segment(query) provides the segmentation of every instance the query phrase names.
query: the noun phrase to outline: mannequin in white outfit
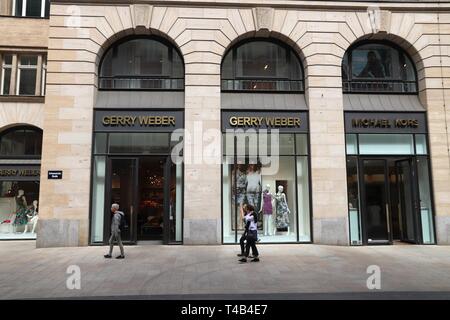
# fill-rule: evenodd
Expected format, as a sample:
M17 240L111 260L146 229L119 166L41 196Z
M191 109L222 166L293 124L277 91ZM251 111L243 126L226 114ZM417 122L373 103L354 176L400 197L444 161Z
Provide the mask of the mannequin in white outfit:
M267 184L261 195L261 199L262 199L260 208L259 213L263 213L263 223L264 235L267 236L271 236L273 233L272 221L273 219L273 202L274 198L272 194L270 192L270 186L271 185Z
M39 201L35 200L33 202L33 208L31 213L26 215L29 220L29 224L30 222L32 225L32 233L35 233L35 229L38 221L39 220L38 211L38 202ZM26 233L28 230L28 224L26 224L24 233Z

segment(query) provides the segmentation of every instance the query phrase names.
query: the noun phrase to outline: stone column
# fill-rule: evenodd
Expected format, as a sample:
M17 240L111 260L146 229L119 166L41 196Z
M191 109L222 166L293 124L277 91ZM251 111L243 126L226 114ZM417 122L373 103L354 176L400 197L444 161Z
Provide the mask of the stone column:
M313 222L313 240L315 244L349 245L346 169L345 138L343 111L343 100L340 59L323 50L307 59L308 63L307 70L308 78L307 99L309 107L310 126L311 162ZM328 49L332 50L333 45L330 44Z
M185 127L187 135L185 141L185 151L184 210L184 244L221 244L221 172L220 107L220 60L210 64L190 63L191 59L195 60L201 56L186 57L185 116Z

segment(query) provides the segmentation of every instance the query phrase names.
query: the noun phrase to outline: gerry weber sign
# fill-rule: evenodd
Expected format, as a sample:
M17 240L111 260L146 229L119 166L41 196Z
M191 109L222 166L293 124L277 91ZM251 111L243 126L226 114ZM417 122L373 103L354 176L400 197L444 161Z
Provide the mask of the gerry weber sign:
M345 112L345 123L346 133L426 133L426 122L424 113L374 113L352 112Z
M281 132L308 132L308 121L307 112L295 111L297 112L252 112L230 111L222 111L222 130L233 129L244 129L242 130L251 129L277 129Z
M95 131L107 131L112 132L116 131L127 132L137 132L152 131L169 132L183 127L183 113L180 111L131 111L100 110L95 112Z

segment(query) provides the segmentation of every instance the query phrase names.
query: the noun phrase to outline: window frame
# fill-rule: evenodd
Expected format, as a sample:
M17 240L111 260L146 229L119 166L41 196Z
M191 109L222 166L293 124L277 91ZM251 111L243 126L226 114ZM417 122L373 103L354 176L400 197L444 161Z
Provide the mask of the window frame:
M30 16L26 14L27 10L27 5L29 0L12 0L11 12L11 16L17 17L36 18L49 18L49 11L50 5L50 1L48 0L41 0L40 16ZM20 2L22 6L22 9L20 15L15 13L17 12L16 11L17 3Z
M104 52L101 58L98 69L98 81L97 83L99 91L161 91L180 92L184 91L185 85L185 65L182 53L172 42L162 37L154 35L131 35L123 38L111 44ZM140 40L155 41L167 47L168 52L169 66L168 75L164 74L158 75L151 74L143 75L118 75L106 76L102 74L102 69L109 52L123 44L135 40ZM102 85L102 80L110 78L113 82L115 78L124 79L128 78L133 79L150 80L171 81L171 87L173 81L181 81L182 85L178 88L120 88L122 87L115 88L114 85L110 86L106 86ZM175 52L179 58L182 71L182 78L177 78L173 76L174 68L174 63Z
M305 92L305 83L304 78L305 76L303 64L297 52L288 44L280 40L273 38L256 37L252 38L246 39L237 43L227 50L223 56L221 63L221 92L250 93L289 93L300 94ZM272 43L283 49L287 64L290 66L293 55L297 60L299 64L301 75L300 79L295 79L292 77L264 77L242 76L237 76L237 51L239 48L253 42ZM224 81L243 81L272 81L276 82L281 81L298 82L302 85L300 90L265 89L235 89L233 84L233 89L224 89L223 85ZM232 74L230 79L223 77L223 70L224 62L231 53L231 70ZM293 68L289 68L290 71Z
M1 80L0 95L4 96L9 95L10 95L11 89L12 80L13 72L13 65L14 63L13 54L7 53L0 53L1 65ZM10 69L11 73L9 81L9 89L7 94L5 94L4 89L5 73L5 69ZM4 57L8 55L11 55L11 64L5 64L5 61Z
M17 67L16 88L16 95L19 96L36 96L36 94L38 83L38 77L39 61L39 57L37 54L36 59L36 65L22 65L21 62L21 57L26 56L29 54L25 54L23 55L18 55L17 63ZM20 88L22 76L22 71L25 70L35 70L36 73L34 85L35 90L34 94L21 94L20 92ZM28 55L32 56L34 55Z
M28 51L18 52L0 51L0 86L0 97L6 98L7 97L12 98L21 97L23 98L44 97L46 88L47 66L47 54L42 52L32 52ZM19 94L20 86L21 70L28 70L32 69L36 70L35 89L34 93L30 95L28 94ZM31 56L36 57L37 61L36 65L28 66L30 65L21 65L20 60L22 56ZM4 87L5 69L11 69L11 76L9 90L5 92ZM3 63L5 62L4 56L12 56L12 63L11 65Z
M345 53L341 63L341 72L342 90L344 94L380 94L403 95L418 95L419 91L417 67L410 55L405 50L395 43L385 40L365 40L352 44ZM353 79L352 66L353 68L353 51L365 45L371 45L369 44L378 45L382 45L394 50L405 57L411 63L414 80L408 81L410 80L395 79L391 77L387 77L382 79L365 78ZM384 90L377 91L365 90L349 90L345 87L351 86L352 82L357 84L358 80L375 84L384 82L392 84L394 83L403 84L409 84L414 82L414 90L407 92L395 90L394 91ZM343 71L345 58L347 58L347 77L345 80ZM344 86L344 82L348 82L348 86Z
M20 126L14 126L0 132L0 158L3 159L18 159L37 160L41 160L42 156L43 131L43 130L35 126L29 125L22 125ZM41 136L41 144L40 149L41 153L39 154L28 155L24 154L20 155L5 155L1 154L1 146L3 137L8 134L12 132L16 132L20 131L24 132L26 130L31 131ZM36 141L35 139L34 144Z

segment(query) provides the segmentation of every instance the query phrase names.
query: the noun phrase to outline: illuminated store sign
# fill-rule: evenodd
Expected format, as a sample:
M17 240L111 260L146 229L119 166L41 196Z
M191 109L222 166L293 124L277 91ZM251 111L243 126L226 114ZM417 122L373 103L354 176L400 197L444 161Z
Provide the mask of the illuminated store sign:
M256 112L226 111L222 111L222 126L223 130L230 129L277 129L283 132L307 132L308 129L307 112Z
M100 110L95 112L95 131L106 131L110 132L117 131L129 132L152 131L158 131L165 132L184 127L183 126L183 113L179 111L117 111Z

